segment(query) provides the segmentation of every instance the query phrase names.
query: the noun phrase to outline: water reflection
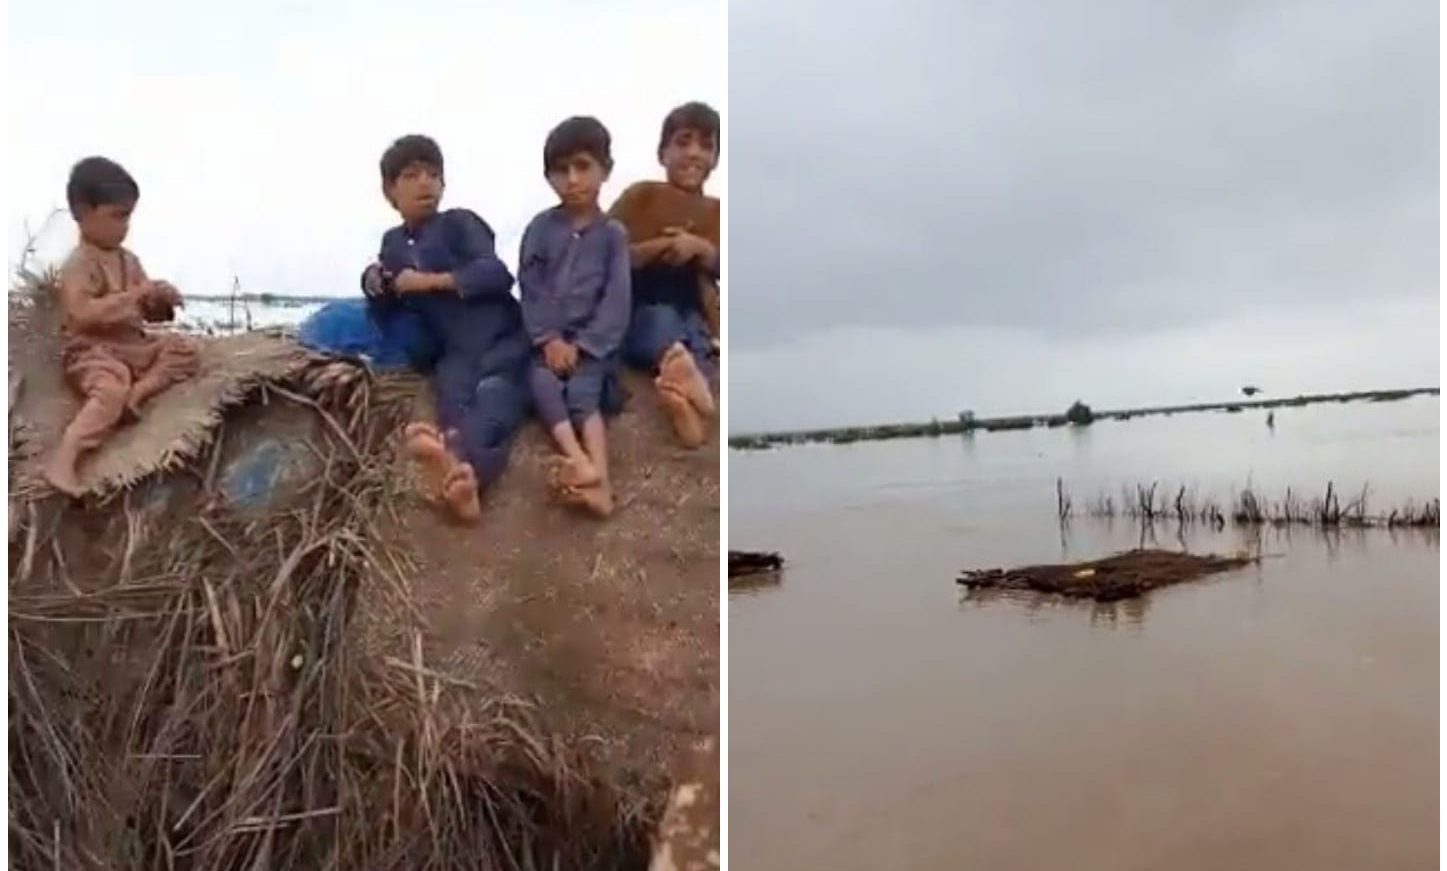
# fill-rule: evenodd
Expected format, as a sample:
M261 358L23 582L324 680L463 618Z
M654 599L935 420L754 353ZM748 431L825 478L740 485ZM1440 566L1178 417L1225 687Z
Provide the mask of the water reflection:
M1149 595L1110 603L1093 603L1090 613L1090 624L1092 628L1118 629L1123 625L1127 628L1139 630L1143 627L1149 607Z
M1440 528L1423 527L1425 528L1389 528L1386 533L1394 546L1425 546L1437 551L1440 545Z
M972 589L960 587L957 604L960 610L991 608L1006 608L1024 616L1027 621L1041 623L1044 617L1059 612L1086 617L1091 628L1110 629L1140 629L1150 608L1149 595L1112 602L1098 602L1024 590L976 588Z
M753 596L774 590L782 585L786 569L774 569L776 570L761 571L728 578L728 590L730 598Z

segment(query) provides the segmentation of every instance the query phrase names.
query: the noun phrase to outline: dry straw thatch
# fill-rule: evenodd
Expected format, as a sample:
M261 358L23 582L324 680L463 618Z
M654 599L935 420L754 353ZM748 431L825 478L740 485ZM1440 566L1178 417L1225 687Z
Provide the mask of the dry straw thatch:
M377 528L397 501L390 438L410 406L411 385L347 365L310 360L250 382L239 399L293 405L316 422L310 442L319 470L262 513L211 507L222 440L188 442L196 452L182 473L79 506L37 495L25 503L10 549L10 826L12 867L30 869L235 869L610 868L643 865L657 803L591 773L589 760L544 734L528 701L487 692L428 667L409 587L408 554L388 548ZM370 642L369 620L386 623L410 644Z
M318 360L291 341L257 331L201 342L201 364L198 376L168 390L153 400L148 414L135 425L117 430L104 451L93 455L79 468L81 479L88 491L99 493L133 486L154 472L179 470L205 449L214 436L226 410L248 399L259 384L282 382ZM60 359L60 343L49 278L33 276L21 292L12 295L9 323L11 391L12 469L21 485L28 487L40 476L43 451L55 443L80 406L78 398L64 383Z

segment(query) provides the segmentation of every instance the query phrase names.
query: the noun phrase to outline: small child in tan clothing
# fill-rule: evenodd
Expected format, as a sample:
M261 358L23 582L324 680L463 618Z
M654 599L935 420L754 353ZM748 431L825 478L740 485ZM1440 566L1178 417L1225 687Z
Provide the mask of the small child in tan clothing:
M163 390L196 374L200 365L196 345L180 336L147 333L143 323L171 320L182 299L176 288L167 282L149 280L135 255L122 246L128 232L130 216L139 198L138 185L123 167L103 157L89 157L74 165L67 187L67 202L80 232L80 242L61 267L57 288L64 340L62 362L67 380L84 398L83 406L65 430L45 469L46 477L58 490L75 496L82 492L76 469L81 455L102 445L120 423L138 418L143 403Z

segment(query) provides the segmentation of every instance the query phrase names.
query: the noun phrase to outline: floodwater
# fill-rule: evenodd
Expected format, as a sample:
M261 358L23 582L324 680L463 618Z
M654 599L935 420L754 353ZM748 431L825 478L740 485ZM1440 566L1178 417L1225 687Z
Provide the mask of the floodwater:
M1106 606L1021 595L967 598L953 584L958 570L1095 557L1141 543L1135 525L1078 518L1063 532L1055 521L1055 479L1061 476L1079 504L1104 490L1155 480L1227 499L1246 481L1268 494L1321 492L1329 478L1350 494L1369 484L1369 507L1437 497L1439 485L1439 401L1424 399L1278 410L1273 432L1263 413L1181 415L1062 429L730 454L730 547L781 550L789 561L783 576L731 594L729 605L729 866L746 871L813 868L844 869L1412 869L1437 867L1439 536L1434 532L1263 533L1260 566L1154 592L1145 599ZM1258 545L1243 531L1178 533L1162 525L1156 544L1220 552Z

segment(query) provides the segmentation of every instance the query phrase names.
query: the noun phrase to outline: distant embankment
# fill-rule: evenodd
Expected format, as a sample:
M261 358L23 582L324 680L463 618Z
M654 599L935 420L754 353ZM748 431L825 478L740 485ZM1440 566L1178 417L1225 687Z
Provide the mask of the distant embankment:
M1064 414L1029 415L881 425L742 435L729 438L729 448L745 450L821 442L839 444L866 441L948 435L978 431L1022 430L1042 426L1054 428L1071 424L1080 425L1105 419L1124 420L1142 416L1214 411L1234 413L1250 409L1269 409L1335 402L1373 401L1378 402L1401 400L1420 395L1440 395L1440 387L1344 393L1303 395L1295 397L1147 407L1092 412L1087 409L1083 419L1073 419Z
M244 304L289 307L325 304L343 298L336 295L292 295L263 293L217 294L183 294L184 301L189 301L223 304Z
M294 329L307 317L327 303L336 301L343 297L319 295L307 296L294 296L265 293L247 293L231 295L211 295L189 294L184 296L185 306L178 313L176 327L186 331L209 335L227 335L257 329Z
M185 332L216 336L223 336L258 329L293 329L325 304L349 297L330 295L292 295L265 293L238 293L231 294L183 294L183 306L176 313L175 328ZM36 287L21 283L11 287L8 300L12 309L16 306L26 307L37 303ZM361 299L360 290L349 298Z

